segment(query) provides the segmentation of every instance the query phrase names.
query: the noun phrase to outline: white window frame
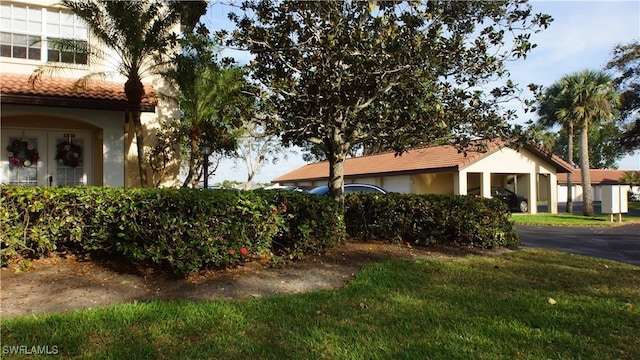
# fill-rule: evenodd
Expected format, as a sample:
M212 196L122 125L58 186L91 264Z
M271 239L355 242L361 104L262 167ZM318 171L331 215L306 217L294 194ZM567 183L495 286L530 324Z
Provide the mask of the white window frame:
M59 62L60 59L64 58L62 54L58 54L58 59L49 59L49 46L48 39L61 38L88 42L89 38L89 32L85 23L73 13L59 9L51 9L42 7L18 4L6 3L2 2L0 10L1 14L0 31L5 40L9 34L11 43L2 43L3 47L9 45L11 48L10 56L2 56L1 59L11 59L21 61L26 61L45 62L50 61ZM16 36L27 36L26 52L25 57L14 57L14 51L15 47L14 40ZM84 55L84 62L77 63L78 54L73 54L73 62L63 62L83 66L88 65L88 59ZM37 48L40 52L39 59L30 58L29 54L30 50L34 52ZM24 20L15 16L18 11L26 11L26 17ZM24 21L25 25L23 29L15 30L15 24ZM38 10L40 21L37 21L29 15ZM54 22L52 18L54 14L57 15L58 21ZM38 38L40 42L34 43L34 37ZM29 24L39 24L39 26L35 25L31 28ZM63 19L66 15L67 19Z

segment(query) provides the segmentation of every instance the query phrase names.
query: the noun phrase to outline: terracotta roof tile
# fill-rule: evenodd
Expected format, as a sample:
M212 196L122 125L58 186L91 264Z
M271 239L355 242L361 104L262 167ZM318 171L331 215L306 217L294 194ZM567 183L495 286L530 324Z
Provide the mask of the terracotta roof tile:
M486 152L480 151L477 147L467 150L466 154L458 151L456 147L448 145L427 147L412 149L399 156L394 153L386 153L350 158L345 161L344 176L363 176L396 173L450 171L457 171L494 152L505 146L505 142L497 141L495 142L483 142L487 145ZM329 166L327 161L306 165L271 181L276 182L299 180L317 180L329 178ZM558 171L569 171L574 168L557 156L542 150L538 147L532 146L527 146L528 149L554 163Z
M120 82L90 81L86 88L81 88L76 85L78 79L42 77L33 85L29 80L29 75L1 73L0 78L1 96L29 96L47 98L69 99L82 100L95 100L121 102L126 102L126 96L124 92L124 84ZM155 92L150 84L145 84L145 95L143 99L143 106L155 106L157 103Z
M618 184L620 178L627 172L636 170L625 170L603 169L591 169L590 172L591 184ZM575 184L581 184L582 172L579 168L573 171L572 182ZM558 174L558 183L563 185L567 185L567 174ZM640 176L640 171L635 171L638 172Z

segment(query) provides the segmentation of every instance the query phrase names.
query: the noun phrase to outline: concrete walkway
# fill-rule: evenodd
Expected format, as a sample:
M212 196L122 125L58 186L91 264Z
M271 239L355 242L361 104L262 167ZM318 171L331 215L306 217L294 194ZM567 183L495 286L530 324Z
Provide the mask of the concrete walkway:
M516 231L520 236L524 247L551 249L581 255L608 259L640 266L640 224L611 227L574 227L552 226L532 226L516 225Z

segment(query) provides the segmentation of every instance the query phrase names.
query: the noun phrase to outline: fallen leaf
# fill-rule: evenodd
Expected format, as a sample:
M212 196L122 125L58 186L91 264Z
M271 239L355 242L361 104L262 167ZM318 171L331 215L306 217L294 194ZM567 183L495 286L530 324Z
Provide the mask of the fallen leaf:
M557 301L556 300L552 298L548 298L548 303L552 305L558 304L557 303Z

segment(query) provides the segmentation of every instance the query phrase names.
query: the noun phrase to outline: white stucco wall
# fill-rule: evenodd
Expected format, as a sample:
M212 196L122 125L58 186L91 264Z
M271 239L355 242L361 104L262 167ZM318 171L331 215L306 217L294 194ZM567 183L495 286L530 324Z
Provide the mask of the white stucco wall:
M485 196L489 196L491 186L501 186L501 184L491 184L492 177L489 173L500 174L514 174L518 175L518 193L522 194L528 197L530 205L530 213L537 213L537 208L538 190L539 186L538 181L538 174L548 174L548 178L542 183L549 188L547 192L549 196L548 202L550 211L553 213L557 212L557 203L558 201L557 192L552 190L557 188L557 180L556 171L554 167L544 159L525 149L516 150L509 148L502 148L471 164L461 169L459 175L455 180L458 181L457 189L466 188L467 174L472 173L482 173L481 179L481 193Z
M400 175L398 176L386 176L381 178L380 186L389 192L407 193L411 193L410 176L408 175Z
M2 105L2 116L25 115L36 115L40 114L77 120L89 123L103 129L104 173L104 185L113 186L124 186L127 182L126 177L138 179L135 141L131 142L127 154L129 174L125 174L125 148L128 144L124 142L123 112L32 106L33 107ZM77 79L92 73L103 73L108 77L95 79L122 83L124 88L125 77L119 74L117 62L113 50L103 49L107 55L102 59L92 58L88 66L80 66L76 69L66 69L45 76ZM179 110L176 104L158 96L158 102L155 113L142 113L142 121L148 132L153 133L157 130L162 122L179 118ZM36 60L1 57L0 61L2 73L26 74L30 75L38 68L46 64L41 60ZM43 8L43 20L51 9L61 10L58 0L11 0L10 4L32 6L36 8ZM161 177L160 186L179 186L178 171L179 164L171 164L171 169ZM170 94L171 90L160 76L150 76L143 79L143 83L152 83L157 95L161 92L165 94ZM153 136L148 136L145 141L147 146L151 146L155 143ZM89 43L93 46L99 45L95 40L89 37ZM180 33L180 26L176 24L174 32ZM47 53L44 48L43 54Z

